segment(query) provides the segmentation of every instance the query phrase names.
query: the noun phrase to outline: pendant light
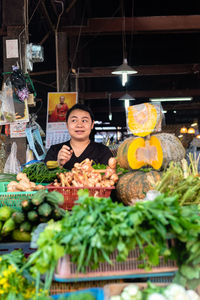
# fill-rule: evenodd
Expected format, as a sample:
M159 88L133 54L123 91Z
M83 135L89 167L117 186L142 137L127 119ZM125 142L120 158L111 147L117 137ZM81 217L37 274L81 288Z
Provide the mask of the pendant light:
M124 101L125 111L126 121L126 125L128 131L127 115L128 117L128 108L130 105L130 100L135 100L135 98L133 98L130 94L126 93L125 94L118 99L118 100L123 101Z
M188 131L186 127L184 126L180 129L180 133L184 134L182 133L188 133Z
M122 75L122 86L125 86L127 81L128 81L128 75L133 74L135 74L139 72L133 69L133 68L128 65L127 58L124 58L123 60L123 64L122 64L111 73L117 75Z
M190 127L187 132L189 134L195 134L195 129L192 127Z
M121 2L121 3L123 19L122 36L122 41L123 59L123 63L113 71L112 70L112 74L118 75L122 75L122 86L125 86L128 80L128 75L135 74L139 72L137 71L130 66L129 67L127 58L126 49L126 44L125 27L125 14L123 4L123 0Z

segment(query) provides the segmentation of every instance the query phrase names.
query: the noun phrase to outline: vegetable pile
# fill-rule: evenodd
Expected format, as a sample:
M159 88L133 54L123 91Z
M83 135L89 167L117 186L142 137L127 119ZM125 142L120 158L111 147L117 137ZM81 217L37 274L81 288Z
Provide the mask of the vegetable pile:
M169 166L164 173L161 179L156 188L156 189L162 193L168 193L166 194L171 195L178 194L180 202L181 205L196 204L200 204L200 177L197 175L196 168L194 168L194 163L189 166L193 169L188 168L188 164L187 164L186 160L182 160L182 164L171 162Z
M130 284L125 286L120 294L116 294L110 297L109 300L180 300L200 300L200 298L198 294L193 290L186 290L183 286L176 284L173 283L166 287L163 287L157 286L148 281L148 285L146 289L140 290L138 286L135 284Z
M199 282L200 274L200 218L197 206L180 206L178 200L178 196L169 197L163 194L159 196L153 201L138 202L135 206L131 207L112 202L110 198L99 198L89 197L87 191L79 191L79 205L72 208L72 214L66 213L65 217L59 222L51 224L40 234L38 241L38 249L35 253L31 254L31 264L33 263L32 272L46 273L53 272L59 258L65 254L69 254L73 263L77 264L77 271L85 272L85 268L89 266L94 269L98 268L100 262L106 261L111 264L110 254L117 250L118 251L117 260L124 261L128 258L129 252L137 247L141 250L141 255L137 258L144 261L141 267L150 270L151 267L158 265L161 256L167 259L175 259L180 269L175 279L184 285L187 283L193 286ZM166 242L169 234L173 234L175 245L169 248Z
M64 210L58 206L64 204L64 198L62 194L56 191L50 192L46 190L41 190L37 192L29 199L24 200L20 203L21 207L21 211L18 211L13 208L5 206L0 208L0 235L1 239L6 239L10 238L11 240L22 241L27 242L31 240L31 232L36 228L38 224L47 222L51 219L56 220L60 220L65 214L65 210Z
M59 168L50 169L47 167L45 163L41 162L40 163L36 163L29 165L31 166L26 167L23 169L23 173L25 173L29 179L31 181L41 183L45 182L46 183L50 183L54 181L57 177L57 173L67 172L66 171L66 170L62 168L57 167Z
M63 187L81 187L79 188L88 187L99 187L97 188L104 187L112 187L118 180L118 176L116 173L116 162L115 158L110 158L108 163L109 165L105 168L107 169L94 169L92 165L93 161L86 158L88 159L86 159L80 163L75 163L73 168L70 172L66 172L58 174L58 180L56 179L53 184L54 186Z
M12 181L8 183L7 188L7 192L11 192L28 191L36 191L41 190L45 188L44 186L39 184L37 185L33 182L30 181L26 174L25 174L21 172L19 173L18 173L16 177L17 181Z

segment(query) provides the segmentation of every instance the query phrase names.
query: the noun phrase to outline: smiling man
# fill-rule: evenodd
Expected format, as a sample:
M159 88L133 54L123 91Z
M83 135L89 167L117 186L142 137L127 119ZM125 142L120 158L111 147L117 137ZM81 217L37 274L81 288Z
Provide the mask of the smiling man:
M90 140L90 134L94 126L94 117L92 112L89 107L81 104L76 104L67 111L66 117L66 125L71 138L64 143L58 144L51 146L47 153L44 161L46 162L50 160L58 161L59 165L64 167L66 169L71 170L76 162L81 163L84 159L88 158L96 163L104 164L108 164L109 158L113 156L109 148L101 143L97 143Z

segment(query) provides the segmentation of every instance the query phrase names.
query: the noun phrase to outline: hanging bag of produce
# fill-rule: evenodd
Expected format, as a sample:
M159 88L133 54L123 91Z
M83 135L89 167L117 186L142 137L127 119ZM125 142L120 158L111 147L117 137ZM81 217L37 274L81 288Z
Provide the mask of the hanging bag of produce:
M1 124L8 124L14 122L16 118L15 115L15 111L13 98L13 94L12 85L9 79L7 82L3 84L1 96Z
M21 168L20 163L17 158L17 146L16 142L13 142L13 143L11 147L11 151L6 161L4 169L4 173L18 174L20 172Z

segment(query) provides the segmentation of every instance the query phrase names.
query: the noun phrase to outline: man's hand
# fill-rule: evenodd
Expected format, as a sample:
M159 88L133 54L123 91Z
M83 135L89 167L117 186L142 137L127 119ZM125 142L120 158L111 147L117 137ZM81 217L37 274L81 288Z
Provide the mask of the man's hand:
M60 166L62 166L66 164L71 158L73 151L69 146L64 145L60 150L58 153L57 160Z

